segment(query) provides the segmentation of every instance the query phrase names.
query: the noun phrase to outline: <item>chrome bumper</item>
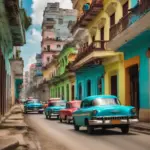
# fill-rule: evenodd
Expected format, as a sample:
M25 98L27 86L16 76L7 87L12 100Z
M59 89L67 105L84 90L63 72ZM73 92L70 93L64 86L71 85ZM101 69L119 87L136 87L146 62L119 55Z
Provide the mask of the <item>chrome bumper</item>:
M44 111L44 109L34 108L30 109L26 109L26 111L31 111L35 112L40 111Z
M117 126L127 124L133 124L139 122L139 120L137 119L131 119L127 120L120 120L120 122L115 124L115 122L114 124L112 120L105 120L103 123L103 120L89 120L89 125L119 125Z

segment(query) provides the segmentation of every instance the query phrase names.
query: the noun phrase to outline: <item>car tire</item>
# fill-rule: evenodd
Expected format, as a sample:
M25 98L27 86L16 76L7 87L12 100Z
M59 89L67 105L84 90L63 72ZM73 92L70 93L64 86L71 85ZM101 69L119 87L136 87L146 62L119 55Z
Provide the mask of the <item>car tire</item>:
M122 127L121 130L123 134L128 134L129 132L129 126L124 126L126 127Z
M92 134L94 131L94 127L87 125L87 132L88 134Z
M25 109L24 112L24 114L27 114L28 113Z
M60 116L59 121L60 119L60 123L62 123L62 120Z
M40 114L43 114L43 112L41 111L37 112Z
M48 119L49 119L48 115L45 115L47 120Z
M59 120L59 115L57 115L57 119Z
M67 124L70 124L70 118L69 120L67 115L66 120Z
M73 121L75 131L79 131L80 127L81 126L76 125L74 118Z

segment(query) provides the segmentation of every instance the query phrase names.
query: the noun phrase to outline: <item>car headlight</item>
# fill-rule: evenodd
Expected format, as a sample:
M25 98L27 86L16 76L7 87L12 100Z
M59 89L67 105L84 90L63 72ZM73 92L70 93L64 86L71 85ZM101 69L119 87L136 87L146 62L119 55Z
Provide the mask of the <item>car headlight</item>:
M94 116L99 112L97 110L93 110L92 112L92 116Z
M132 110L131 108L131 113L134 114L136 114L136 109L134 107Z

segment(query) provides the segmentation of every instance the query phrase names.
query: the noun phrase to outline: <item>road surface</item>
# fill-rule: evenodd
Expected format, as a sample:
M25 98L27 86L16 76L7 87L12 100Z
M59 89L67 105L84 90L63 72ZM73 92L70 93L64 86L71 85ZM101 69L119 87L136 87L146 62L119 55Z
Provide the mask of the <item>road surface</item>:
M99 149L106 150L150 150L150 135L143 134L131 131L128 135L122 135L121 130L117 129L106 130L105 133L102 133L101 130L96 130L93 135L89 135L87 134L85 129L83 127L80 132L74 131L74 130L72 125L64 124L66 123L61 123L57 120L54 119L50 120L46 120L44 115L33 114L30 114L26 115L26 120L28 124L35 132L40 142L41 148L41 150L101 150Z

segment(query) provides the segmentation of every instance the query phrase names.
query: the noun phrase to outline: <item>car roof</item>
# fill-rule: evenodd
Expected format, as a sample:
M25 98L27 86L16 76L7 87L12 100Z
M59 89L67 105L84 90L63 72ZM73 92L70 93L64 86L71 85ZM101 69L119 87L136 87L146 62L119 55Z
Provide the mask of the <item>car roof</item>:
M71 104L79 102L80 104L81 100L72 100L74 101L69 101L68 104Z
M85 100L82 101L92 101L96 99L97 98L118 98L116 96L112 95L92 95L94 96L89 96L83 99Z

